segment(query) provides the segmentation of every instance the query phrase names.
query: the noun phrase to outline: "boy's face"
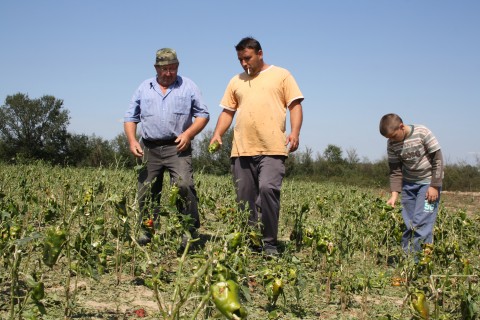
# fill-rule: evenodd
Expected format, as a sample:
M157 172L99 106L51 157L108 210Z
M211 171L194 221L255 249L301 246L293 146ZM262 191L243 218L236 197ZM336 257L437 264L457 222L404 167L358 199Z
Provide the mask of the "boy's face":
M405 140L406 137L408 133L407 133L405 125L403 123L399 125L399 127L385 137L393 141L397 142Z

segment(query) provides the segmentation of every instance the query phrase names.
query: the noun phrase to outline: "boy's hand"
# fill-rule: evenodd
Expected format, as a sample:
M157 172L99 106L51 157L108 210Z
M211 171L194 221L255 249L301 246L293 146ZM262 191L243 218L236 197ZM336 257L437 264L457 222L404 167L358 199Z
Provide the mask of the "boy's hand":
M396 202L394 199L393 201L391 197L387 202L386 204L391 206L394 207L395 207L395 202Z
M430 186L427 191L426 196L426 200L430 203L432 203L438 200L439 195L438 188Z
M398 192L392 192L391 196L389 200L387 200L387 205L389 205L393 207L395 207L395 204L398 197Z

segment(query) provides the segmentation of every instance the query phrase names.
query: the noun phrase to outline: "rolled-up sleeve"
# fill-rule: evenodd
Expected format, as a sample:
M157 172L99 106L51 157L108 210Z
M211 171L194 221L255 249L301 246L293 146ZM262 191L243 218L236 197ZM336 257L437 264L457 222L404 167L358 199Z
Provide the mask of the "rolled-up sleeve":
M130 102L129 107L126 112L124 116L124 122L133 122L137 123L140 122L140 115L141 107L140 100L141 102L140 96L141 88L139 87L135 92Z
M208 108L204 101L203 96L200 90L197 86L194 86L192 100L192 113L193 117L205 118L209 119L210 115L209 116Z

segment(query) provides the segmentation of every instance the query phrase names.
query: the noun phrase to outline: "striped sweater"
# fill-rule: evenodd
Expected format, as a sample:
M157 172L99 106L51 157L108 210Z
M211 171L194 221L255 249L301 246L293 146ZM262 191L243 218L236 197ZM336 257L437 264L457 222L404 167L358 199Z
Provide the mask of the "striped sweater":
M402 178L406 182L420 184L430 184L433 186L441 186L443 177L443 160L441 159L436 161L432 155L441 149L440 145L431 131L426 127L422 125L411 125L411 133L402 141L394 141L389 139L387 142L387 147L388 161L391 169L390 178L390 182L392 191L400 191Z

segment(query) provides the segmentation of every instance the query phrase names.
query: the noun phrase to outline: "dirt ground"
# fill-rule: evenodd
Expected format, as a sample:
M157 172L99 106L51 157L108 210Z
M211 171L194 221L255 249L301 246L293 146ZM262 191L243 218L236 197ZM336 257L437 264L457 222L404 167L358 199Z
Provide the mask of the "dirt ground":
M480 214L480 192L460 192L446 191L442 191L441 198L441 203L445 208L455 210L465 210L468 216L472 218L479 218Z

